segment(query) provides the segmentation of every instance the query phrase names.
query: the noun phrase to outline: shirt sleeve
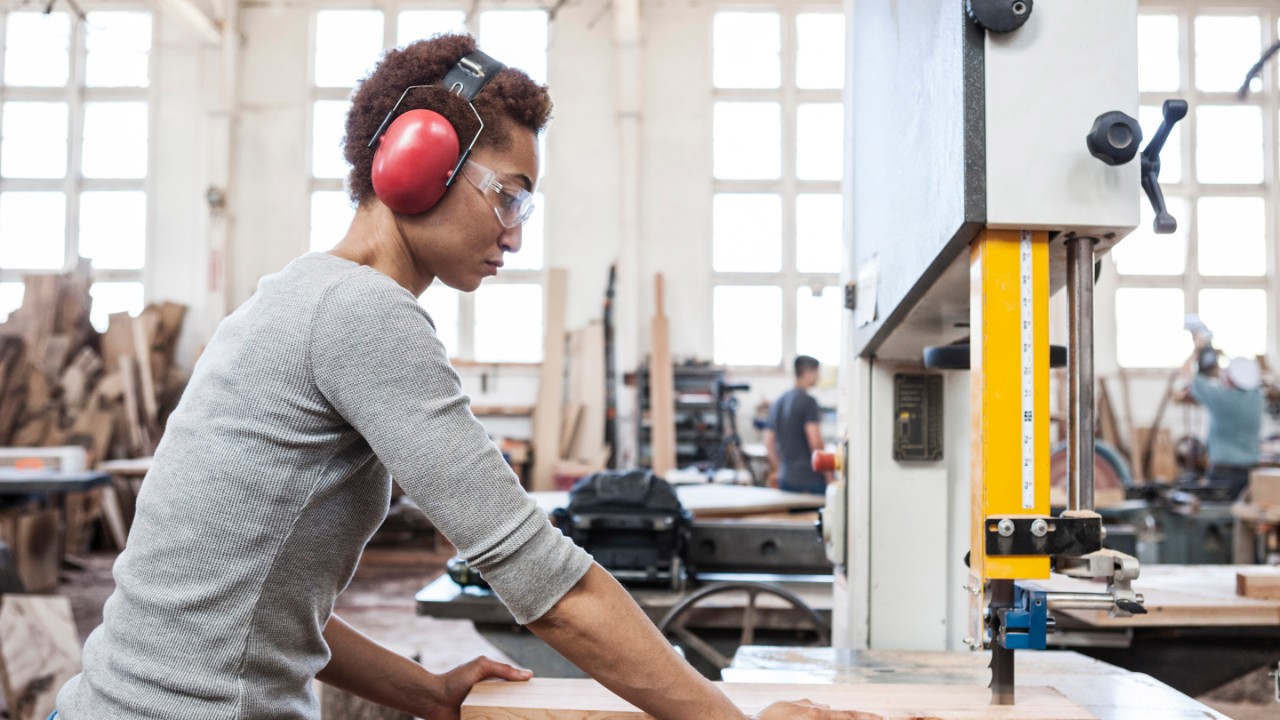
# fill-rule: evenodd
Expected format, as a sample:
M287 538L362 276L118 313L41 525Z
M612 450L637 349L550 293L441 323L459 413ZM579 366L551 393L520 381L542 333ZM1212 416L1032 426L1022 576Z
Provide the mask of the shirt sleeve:
M810 423L821 423L821 411L816 399L806 393L802 416L804 419L805 424Z
M1223 398L1223 394L1228 390L1215 384L1198 372L1192 379L1190 387L1190 394L1195 400L1207 408L1211 408L1219 404Z
M408 292L374 270L363 269L330 286L317 309L311 332L311 366L318 389L334 408L369 444L375 454L434 524L486 580L522 625L541 617L587 573L593 559L552 526L547 517L520 486L518 480L471 411L469 402L425 311Z

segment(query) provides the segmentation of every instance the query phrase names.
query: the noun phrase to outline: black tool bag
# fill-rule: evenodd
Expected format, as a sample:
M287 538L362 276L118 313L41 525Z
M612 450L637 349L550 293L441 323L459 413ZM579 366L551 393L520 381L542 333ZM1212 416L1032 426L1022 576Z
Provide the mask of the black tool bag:
M692 514L683 509L673 486L648 470L599 472L581 479L570 490L568 507L556 509L552 514L558 528L591 555L619 581L629 585L668 585L675 589L681 587L686 573L686 552L692 519Z

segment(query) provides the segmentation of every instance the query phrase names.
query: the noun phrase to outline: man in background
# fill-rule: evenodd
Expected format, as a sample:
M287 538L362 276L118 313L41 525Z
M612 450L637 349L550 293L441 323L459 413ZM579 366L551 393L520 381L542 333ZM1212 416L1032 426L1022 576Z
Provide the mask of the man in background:
M817 384L820 364L815 358L801 354L794 360L795 386L775 401L771 407L763 438L770 464L770 473L779 488L786 491L823 494L831 474L815 472L811 465L812 451L824 449L820 426L820 410L817 402L807 391Z
M1207 486L1228 499L1235 499L1247 485L1250 470L1259 460L1259 438L1265 399L1260 389L1261 375L1258 363L1250 358L1234 357L1217 378L1210 377L1201 360L1211 335L1193 332L1196 348L1182 369L1182 379L1189 382L1185 392L1207 410L1209 422L1207 445L1209 465L1206 475Z

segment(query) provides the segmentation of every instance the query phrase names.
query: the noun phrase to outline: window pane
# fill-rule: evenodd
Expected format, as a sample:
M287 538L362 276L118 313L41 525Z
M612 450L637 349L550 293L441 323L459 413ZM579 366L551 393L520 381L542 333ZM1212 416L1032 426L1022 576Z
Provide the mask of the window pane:
M796 16L798 44L796 81L799 88L842 88L844 83L845 19L843 13L801 13Z
M68 112L66 103L57 102L6 102L3 106L3 123L0 132L0 174L6 177L25 178L63 178L67 169Z
M69 73L69 51L70 23L69 14L62 12L41 13L27 12L13 12L7 15L6 24L4 82L9 85L54 87L66 85Z
M0 192L0 269L39 269L62 270L65 258L65 196L59 192Z
M2 282L0 285L0 317L0 322L7 321L9 315L14 311L21 307L25 289L25 284L21 282Z
M839 194L804 194L798 196L796 202L796 268L801 272L821 272L838 273L841 268L843 205Z
M315 178L344 178L350 168L343 155L343 138L345 134L345 122L350 103L344 100L327 100L314 102L312 133L312 173Z
M1233 91L1239 88L1248 70L1257 60L1261 52L1261 27L1260 18L1256 16L1208 16L1202 15L1195 18L1195 84L1198 89L1204 91Z
M106 332L109 321L108 315L123 312L136 316L143 310L144 302L143 284L138 282L96 282L90 288L91 304L90 321L99 332Z
M1139 15L1137 28L1138 32L1139 89L1146 92L1175 91L1179 88L1180 63L1178 18L1173 15Z
M1265 220L1265 207L1263 198L1220 198L1201 198L1197 203L1198 269L1202 275L1261 276L1266 273Z
M548 35L547 12L539 10L488 11L481 14L479 24L479 40L485 51L509 66L523 70L535 81L544 85L547 81L547 41Z
M1181 183L1183 176L1181 149L1181 130L1184 123L1179 123L1173 127L1160 154L1161 167L1159 179L1162 185ZM1142 106L1139 110L1139 120L1145 139L1149 139L1154 136L1162 121L1162 111L1160 106Z
M317 13L315 69L315 85L323 87L352 87L371 70L383 51L384 26L382 12L377 10L322 10Z
M717 286L713 292L713 331L714 363L729 365L779 365L781 361L782 313L782 292L779 286Z
M1180 366L1191 351L1190 338L1183 328L1185 313L1182 289L1119 288L1116 293L1117 360L1122 367L1175 367Z
M1230 357L1244 356L1249 357L1265 354L1267 346L1267 314L1266 291L1261 289L1207 289L1199 291L1199 317L1213 333L1213 345Z
M780 19L778 13L764 12L717 12L713 20L713 84L722 88L778 88L781 80L780 50L781 46Z
M1209 106L1196 108L1196 158L1198 179L1205 183L1261 183L1263 179L1262 111L1260 107L1239 106L1235 107Z
M481 286L475 293L475 360L487 362L537 362L542 359L543 339L543 298L541 285L495 283Z
M79 252L81 256L92 260L95 268L120 269L141 269L145 263L146 229L146 193L139 191L95 191L81 193L79 225Z
M713 199L713 269L718 272L778 272L781 268L781 197L773 194L716 194Z
M1177 221L1178 226L1175 232L1169 235L1156 235L1153 230L1154 212L1145 199L1140 206L1140 222L1137 228L1110 251L1118 273L1129 275L1180 275L1185 271L1188 233L1191 222L1188 202L1183 198L1166 196L1167 209Z
M149 83L149 57L152 41L152 20L149 12L88 12L86 24L86 46L87 50L85 83L89 86L113 86L146 87Z
M429 314L435 326L437 335L446 349L450 357L456 357L458 352L459 320L459 305L460 293L440 282L434 282L419 299L419 303Z
M465 14L462 10L412 10L401 12L398 17L397 46L404 46L416 41L426 39L438 34L447 33L466 33Z
M780 177L781 139L780 107L778 103L764 102L716 102L713 114L713 164L715 177L722 179L775 179Z
M91 102L84 105L84 138L82 162L82 172L87 178L142 178L146 176L148 163L148 110L146 102Z
M816 357L822 364L838 365L840 361L840 349L841 331L840 314L843 307L843 294L838 287L824 287L817 296L811 288L805 287L797 290L797 321L796 352Z
M544 258L545 206L545 198L542 193L535 193L535 210L526 223L522 227L521 249L517 253L505 255L505 268L515 270L537 270L543 268Z
M801 104L797 110L797 177L806 180L839 180L843 174L843 106L839 103L823 103L819 104Z
M314 251L325 251L335 246L345 235L355 214L348 194L344 191L315 191L311 196L309 250Z

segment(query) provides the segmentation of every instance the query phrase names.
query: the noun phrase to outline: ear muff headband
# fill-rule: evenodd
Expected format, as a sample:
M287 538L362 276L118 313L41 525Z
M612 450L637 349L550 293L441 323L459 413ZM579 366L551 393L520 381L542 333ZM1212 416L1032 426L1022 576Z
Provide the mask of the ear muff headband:
M484 127L483 121L473 104L474 99L485 86L506 66L481 51L477 50L461 58L456 65L446 73L440 84L466 101L481 125L465 149L459 156L445 183L445 187L451 186L457 176L459 170L470 154ZM368 143L367 147L374 148L392 123L398 109L406 97L412 90L427 87L435 87L435 85L414 85L406 88Z

